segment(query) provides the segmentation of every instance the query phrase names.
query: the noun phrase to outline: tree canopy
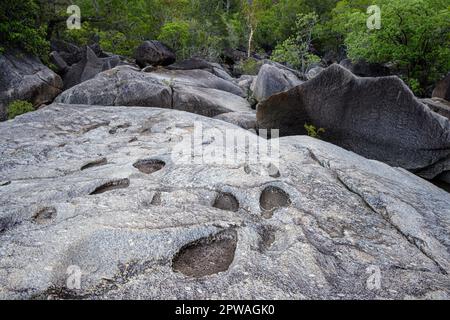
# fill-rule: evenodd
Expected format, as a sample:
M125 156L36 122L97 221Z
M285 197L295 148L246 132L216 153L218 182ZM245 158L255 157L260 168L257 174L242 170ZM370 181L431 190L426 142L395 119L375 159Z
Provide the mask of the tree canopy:
M318 62L318 57L330 52L343 52L351 59L392 65L417 93L423 93L440 77L450 69L450 0L228 0L78 0L77 4L81 10L82 29L70 30L66 28L67 8L73 2L68 0L24 0L20 1L2 1L0 5L0 50L9 47L18 47L44 58L49 54L49 40L56 38L68 40L82 45L97 39L104 50L131 57L134 50L143 40L158 39L174 49L180 59L195 55L219 61L226 48L245 50L248 56L258 53L301 69ZM373 30L367 28L366 22L369 16L366 9L371 5L378 5L381 9L381 28Z

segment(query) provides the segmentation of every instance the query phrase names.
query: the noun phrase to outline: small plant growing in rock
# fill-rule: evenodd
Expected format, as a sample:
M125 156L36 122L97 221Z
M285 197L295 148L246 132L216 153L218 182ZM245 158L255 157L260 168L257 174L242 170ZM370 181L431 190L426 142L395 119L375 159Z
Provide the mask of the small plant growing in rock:
M317 128L313 125L312 124L310 125L306 123L305 122L304 128L306 129L308 136L319 139L321 139L321 134L325 133L325 129L323 128Z
M173 88L173 87L175 83L175 81L173 77L171 77L170 80L164 79L162 81L165 85L171 87L169 88Z
M247 58L249 59L239 61L236 67L236 70L241 73L247 75L257 75L261 66L261 63L260 63L256 60L252 58Z
M7 114L8 112L8 119L13 119L18 116L25 113L29 112L34 111L33 105L29 102L21 100L15 100L8 105Z

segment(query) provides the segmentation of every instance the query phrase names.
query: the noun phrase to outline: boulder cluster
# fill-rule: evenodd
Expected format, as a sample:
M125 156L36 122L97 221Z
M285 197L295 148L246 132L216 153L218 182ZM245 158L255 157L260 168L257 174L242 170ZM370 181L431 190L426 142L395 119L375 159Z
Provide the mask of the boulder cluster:
M227 66L194 57L180 62L170 48L157 41L147 41L137 48L133 61L105 52L95 45L82 48L57 40L52 45L53 72L36 58L13 50L0 56L0 118L5 121L10 101L29 100L37 110L0 124L0 299L450 299L450 110L448 77L439 82L431 99L418 99L404 83L382 66L346 61L326 67L317 65L304 74L263 58L257 75L234 75ZM209 161L225 154L225 150L232 150L233 161ZM251 150L270 151L270 158L255 157Z

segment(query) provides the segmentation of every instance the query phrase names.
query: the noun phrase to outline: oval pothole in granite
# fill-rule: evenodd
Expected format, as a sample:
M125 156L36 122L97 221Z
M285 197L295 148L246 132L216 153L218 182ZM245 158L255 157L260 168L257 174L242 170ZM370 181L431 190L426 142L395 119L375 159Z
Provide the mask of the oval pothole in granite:
M164 161L157 159L143 159L145 160L140 160L134 163L133 166L139 170L141 172L147 174L151 174L160 170L164 168L166 164Z
M214 203L213 202L213 207L223 210L229 211L236 212L239 210L239 203L235 196L233 194L229 193L220 192L216 197Z
M234 230L225 230L213 236L197 240L183 247L174 257L172 261L172 267L174 271L179 272L190 277L199 278L227 271L234 259L237 242L237 232Z
M107 160L106 158L103 158L99 159L89 162L81 167L80 169L81 171L95 167L100 166L106 165L107 164Z
M291 203L290 197L285 191L280 188L273 186L269 186L264 189L260 197L260 206L263 212L263 218L272 218L274 211L280 208L284 207L288 207Z
M34 223L40 224L44 224L48 223L55 218L57 214L57 210L53 207L46 207L41 209L34 214L32 218Z
M114 180L113 180L101 185L91 192L90 195L101 194L110 191L118 189L123 189L128 187L130 183L129 178L124 178L126 179Z

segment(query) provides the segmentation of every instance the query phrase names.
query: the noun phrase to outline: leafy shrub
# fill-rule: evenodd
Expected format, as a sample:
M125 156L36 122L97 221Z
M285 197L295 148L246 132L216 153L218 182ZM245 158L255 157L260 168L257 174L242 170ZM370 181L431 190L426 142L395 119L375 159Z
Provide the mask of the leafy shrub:
M29 102L20 100L15 100L9 104L7 109L8 119L13 119L18 116L25 113L29 112L34 111L33 105Z
M21 48L27 52L38 56L46 61L49 48L49 43L46 39L46 25L38 25L38 18L39 7L34 0L23 0L19 1L0 1L0 54L7 48Z
M320 128L318 129L313 125L312 124L310 125L306 123L305 122L304 128L306 129L308 136L319 139L321 139L321 136L319 136L323 133L325 133L325 129L324 128Z
M272 54L271 59L281 63L285 63L291 67L296 69L301 67L301 63L297 46L294 39L289 38L284 41L276 46Z
M311 65L320 61L319 57L309 52L312 41L313 34L313 30L317 22L318 18L316 14L298 14L297 17L294 36L292 36L276 46L271 58L275 61L287 64L294 68L299 69L304 73Z
M178 57L186 57L186 52L190 39L190 27L188 22L184 21L176 21L167 23L163 26L159 35L157 39L170 47L175 51Z
M368 15L365 10L368 6L363 6L363 10L351 7L354 3L347 0L341 0L334 11L333 28L340 31L344 38L349 57L353 60L363 60L376 63L389 63L393 65L411 87L416 94L423 94L439 79L441 75L446 74L450 68L450 13L448 6L448 1L434 0L378 0L373 2L368 0L364 2L379 5L382 13L381 29L369 30L366 25Z
M235 67L235 70L239 73L249 75L256 75L258 74L261 67L261 63L255 59L251 58L249 58L244 60L240 60Z

